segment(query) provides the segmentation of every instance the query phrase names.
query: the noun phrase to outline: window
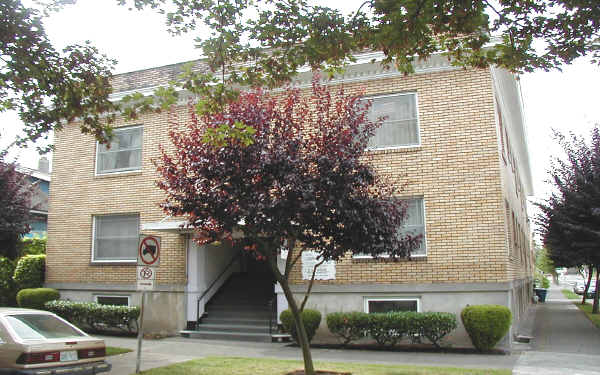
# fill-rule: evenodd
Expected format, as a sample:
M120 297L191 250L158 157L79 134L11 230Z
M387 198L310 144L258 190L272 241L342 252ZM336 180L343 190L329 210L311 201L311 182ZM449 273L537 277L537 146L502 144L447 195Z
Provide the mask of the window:
M103 174L119 172L141 170L142 138L143 128L140 126L115 129L113 139L108 148L108 145L97 143L96 174Z
M372 106L370 110L369 116L371 120L375 120L380 117L385 117L384 122L369 141L368 148L373 149L388 148L408 146L415 146L420 144L419 131L417 115L417 106L416 93L398 94L372 97Z
M423 198L415 198L407 200L407 216L403 226L398 230L399 235L411 234L413 236L422 235L420 247L412 251L411 256L416 257L427 256L427 250L425 224L424 202ZM370 255L356 254L353 258L370 258Z
M93 261L106 261L110 262L125 261L135 261L137 258L137 247L139 240L139 215L108 215L104 216L94 216L93 239Z
M95 298L96 303L103 305L128 306L129 306L129 296L115 295L96 295Z
M51 315L43 314L24 314L20 315L10 315L5 317L8 324L21 340L31 340L79 337L84 336L84 334L65 322Z
M367 297L364 302L365 308L365 312L370 313L382 313L396 311L413 311L417 312L420 311L420 302L418 298L397 298L393 297L371 298Z
M411 256L425 256L426 254L425 222L424 205L422 198L408 200L407 213L407 217L403 226L400 230L401 235L406 234L410 234L414 236L418 235L422 235L422 239L420 247L412 252Z

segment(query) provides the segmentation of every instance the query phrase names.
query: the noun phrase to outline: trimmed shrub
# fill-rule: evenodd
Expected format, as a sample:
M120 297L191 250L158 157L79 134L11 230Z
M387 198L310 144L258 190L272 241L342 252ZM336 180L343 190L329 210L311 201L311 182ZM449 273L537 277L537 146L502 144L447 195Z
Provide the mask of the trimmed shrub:
M334 313L331 313L326 316L326 320L328 328L333 334L341 338L343 345L347 345L352 341L360 339L366 336L368 332L369 322L369 317L367 313L361 312L350 312L346 313L342 312L338 312Z
M472 305L463 309L461 313L461 318L467 332L475 348L480 351L487 351L493 349L498 342L506 335L512 322L512 316L511 312L507 307L499 305Z
M137 332L138 326L137 320L140 314L140 308L136 306L123 306L105 305L89 302L75 302L58 300L46 303L45 309L54 313L74 324L80 326L86 326L98 331L103 331L113 328L127 331L131 333Z
M0 306L14 306L16 302L15 298L16 292L14 282L12 278L14 273L14 269L15 267L14 263L10 258L0 257Z
M456 317L453 313L439 312L427 312L423 313L415 313L411 314L409 325L411 327L410 332L426 338L435 346L438 348L440 347L440 341L457 327L457 322Z
M42 255L28 255L23 257L18 260L14 273L13 279L18 289L39 288L43 286L45 270L45 255L41 254Z
M322 318L320 311L309 309L304 309L301 314L304 325L308 339L309 344L314 337L319 326ZM288 309L283 311L280 315L280 319L283 325L284 330L290 334L294 340L298 343L296 327L291 310Z
M381 347L388 345L393 346L409 331L408 320L408 312L391 312L387 313L374 313L368 314L368 335L372 337L377 343Z
M57 290L50 288L29 288L27 289L23 289L18 292L16 297L17 303L19 307L35 309L45 309L44 306L46 302L56 300L60 298L60 294Z

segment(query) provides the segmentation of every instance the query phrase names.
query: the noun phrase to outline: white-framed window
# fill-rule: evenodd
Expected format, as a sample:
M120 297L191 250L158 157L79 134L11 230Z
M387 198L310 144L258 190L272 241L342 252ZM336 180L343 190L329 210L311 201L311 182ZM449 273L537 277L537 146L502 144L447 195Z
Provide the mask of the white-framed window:
M424 202L423 198L415 198L407 200L407 216L404 224L399 231L401 235L410 234L413 236L422 235L420 247L412 251L411 256L416 257L427 255L426 232L425 229L425 215Z
M372 101L372 105L370 109L369 118L373 121L380 117L386 117L383 123L376 131L373 137L369 140L368 149L385 149L392 148L416 146L420 145L420 139L418 119L417 95L414 93L401 93L369 97Z
M130 306L130 297L127 295L95 295L94 298L95 302L101 305L107 305L126 306Z
M139 214L119 214L115 215L93 216L93 234L92 257L92 262L135 262L137 258L137 248L139 240Z
M420 299L415 297L364 297L364 311L367 313L382 313L396 311L413 311L417 312L421 311L420 306Z
M422 235L420 247L412 251L411 257L423 257L427 255L427 250L425 222L425 207L423 198L406 199L407 205L407 216L403 225L398 231L399 235L410 234L414 236L418 235ZM373 258L367 254L357 254L353 256L355 259L366 258ZM386 254L382 254L380 257L384 258Z
M142 148L143 130L143 126L131 126L133 127L118 128L114 130L114 135L109 147L108 145L97 143L96 166L96 175L141 170Z

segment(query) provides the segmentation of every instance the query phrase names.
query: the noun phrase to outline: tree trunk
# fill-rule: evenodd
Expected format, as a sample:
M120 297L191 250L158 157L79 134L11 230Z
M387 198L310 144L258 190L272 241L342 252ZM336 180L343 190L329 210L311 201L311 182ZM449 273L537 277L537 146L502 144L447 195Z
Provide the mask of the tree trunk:
M310 350L310 346L304 325L302 320L301 313L290 289L287 278L283 275L281 273L277 267L277 263L276 259L272 259L272 255L267 255L268 261L273 272L283 291L293 316L296 327L297 336L303 355L305 375L315 375L315 372L312 357ZM287 256L292 256L292 251L290 250Z
M596 270L596 282L595 280L596 289L594 294L593 301L592 314L598 314L599 312L599 295L600 281L599 277L600 271L600 266L597 265L595 268Z
M589 266L588 267L588 278L584 288L584 291L582 297L582 305L586 303L586 295L588 291L591 284L593 271L593 267L591 265Z

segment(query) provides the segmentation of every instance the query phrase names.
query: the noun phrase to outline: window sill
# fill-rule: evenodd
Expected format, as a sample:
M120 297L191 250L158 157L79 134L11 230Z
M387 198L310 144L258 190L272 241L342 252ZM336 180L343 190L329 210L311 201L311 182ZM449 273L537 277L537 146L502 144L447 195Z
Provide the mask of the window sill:
M365 153L376 155L382 154L399 153L411 153L420 152L422 149L422 145L414 145L412 146L403 146L383 148L367 149L366 148Z
M125 260L121 261L92 261L90 262L90 266L133 266L137 265L137 261L135 260Z
M352 263L391 263L416 262L414 261L421 262L427 262L427 255L414 256L410 258L391 258L388 256L382 256L375 258L371 256L365 255L367 256L352 256Z
M129 176L138 175L142 175L142 170L133 170L131 171L114 172L110 173L95 174L94 177L97 178L112 178Z

